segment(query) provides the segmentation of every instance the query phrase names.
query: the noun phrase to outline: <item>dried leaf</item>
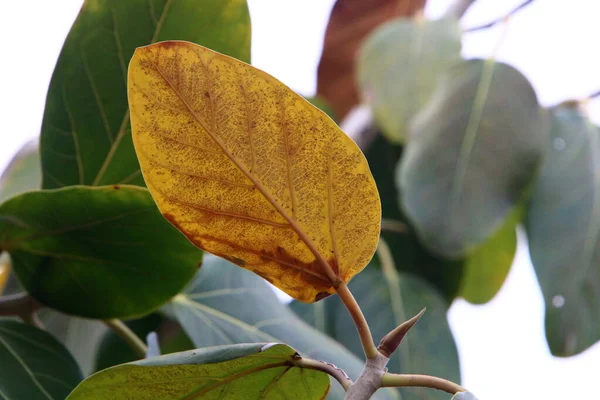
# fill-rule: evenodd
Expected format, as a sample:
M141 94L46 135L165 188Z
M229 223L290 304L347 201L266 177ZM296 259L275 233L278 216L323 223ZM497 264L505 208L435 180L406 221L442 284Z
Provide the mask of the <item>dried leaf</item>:
M369 262L375 250L379 236L381 209L377 189L364 156L354 142L341 131L329 117L271 76L244 63L189 42L168 41L141 48L136 51L129 67L129 97L134 142L145 180L163 215L199 247L260 275L298 300L309 302L316 301L334 292L340 280L347 282Z
M394 18L401 16L411 16L424 7L426 0L374 0L370 1L354 0L337 0L332 10L325 36L323 50L318 70L317 93L328 101L339 118L343 118L350 109L359 102L359 98L355 83L355 61L358 48L371 31L379 25Z

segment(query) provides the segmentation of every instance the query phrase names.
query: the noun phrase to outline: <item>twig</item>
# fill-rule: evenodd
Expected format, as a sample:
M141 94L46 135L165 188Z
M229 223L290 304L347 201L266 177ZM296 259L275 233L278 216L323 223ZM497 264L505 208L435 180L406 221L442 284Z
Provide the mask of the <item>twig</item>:
M463 32L472 32L476 31L490 28L497 24L505 21L509 18L528 5L532 3L535 0L527 0L511 10L503 16L483 25L478 26L470 28L464 29Z
M343 281L336 289L338 295L348 310L355 324L367 359L375 359L379 354L375 345L367 322L357 302L348 288L346 284Z
M25 320L29 320L31 315L37 310L44 306L27 293L19 293L17 294L9 295L0 297L0 316L19 316Z
M148 350L146 346L142 340L126 325L122 321L118 319L110 319L108 320L103 320L103 322L125 341L141 358L145 358L147 354Z
M587 95L587 99L594 99L600 97L600 90L597 91L593 93L588 96Z
M407 225L400 221L395 220L391 219L382 219L381 226L381 231L385 231L397 233L405 233L409 230L408 229Z
M328 363L303 357L293 361L294 365L301 368L316 370L324 372L328 374L338 381L346 392L353 382L344 371L333 364Z
M394 374L390 373L384 373L381 383L381 387L425 387L440 390L454 395L459 392L464 392L468 390L455 383L441 378L425 375Z

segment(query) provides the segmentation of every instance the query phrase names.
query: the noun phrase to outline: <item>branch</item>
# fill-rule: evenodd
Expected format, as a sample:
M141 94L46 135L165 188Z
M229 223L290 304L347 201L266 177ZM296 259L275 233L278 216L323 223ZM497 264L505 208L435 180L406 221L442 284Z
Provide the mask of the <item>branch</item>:
M385 373L382 378L381 385L383 387L425 387L440 390L454 395L459 392L466 392L467 390L459 385L450 381L441 378L425 375L415 375L399 374Z
M375 359L380 353L378 352L373 340L368 324L360 307L345 283L343 281L336 289L338 295L348 310L355 324L360 337L361 343L367 359Z
M483 25L478 26L470 28L464 29L463 32L472 32L476 31L490 28L497 24L505 21L515 14L523 8L532 3L535 0L527 0L511 10L503 16Z
M365 364L364 368L356 382L350 386L346 393L345 400L362 400L371 399L373 395L382 385L383 378L389 358L378 352L377 355L374 359L368 359Z
M17 294L9 295L0 297L0 316L18 316L25 320L31 320L31 315L37 310L44 306L27 293L19 293Z
M346 372L339 368L333 364L307 358L300 358L293 361L294 365L301 368L310 369L324 372L328 374L338 381L345 391L348 391L349 387L353 384L353 382L346 373Z
M586 98L588 99L594 99L600 97L600 90L597 91L591 94Z
M145 358L148 353L148 349L142 340L126 325L122 321L118 319L112 319L108 320L103 320L103 322L125 341L141 358Z

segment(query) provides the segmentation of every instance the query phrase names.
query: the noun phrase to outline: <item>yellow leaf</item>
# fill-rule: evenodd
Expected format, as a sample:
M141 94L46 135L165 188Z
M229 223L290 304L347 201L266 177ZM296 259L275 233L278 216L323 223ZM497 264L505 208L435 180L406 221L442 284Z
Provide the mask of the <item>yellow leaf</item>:
M168 41L137 49L129 66L128 90L134 144L146 183L163 215L199 247L256 273L298 300L312 303L333 293L341 281L347 282L367 265L377 247L381 215L379 195L365 158L355 143L339 129L331 119L273 77L242 62L189 42Z

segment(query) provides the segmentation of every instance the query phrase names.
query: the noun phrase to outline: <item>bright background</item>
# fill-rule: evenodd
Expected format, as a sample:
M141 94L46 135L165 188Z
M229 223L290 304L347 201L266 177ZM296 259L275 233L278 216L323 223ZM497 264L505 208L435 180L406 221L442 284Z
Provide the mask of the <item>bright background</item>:
M550 356L544 337L544 304L529 258L524 237L521 233L518 252L508 280L494 300L483 306L473 306L461 300L455 301L450 309L449 320L459 348L463 383L482 400L506 400L511 391L517 399L598 398L597 380L600 369L600 345L596 344L581 355L565 359ZM600 2L592 0L538 0L513 17L496 58L518 68L532 83L543 105L551 105L567 99L582 98L600 89L600 54L598 50ZM63 42L80 7L81 0L51 0L4 1L0 2L0 35L2 39L0 57L0 171L4 169L14 153L28 140L39 134L47 87ZM316 72L326 25L334 0L248 0L253 26L252 57L254 65L270 73L304 95L314 95L316 87ZM478 0L465 17L463 27L482 24L501 16L522 0ZM503 27L465 35L464 52L466 57L489 57L496 47ZM449 4L449 0L429 0L426 15L439 17ZM593 120L600 124L600 101L592 101L588 107Z

